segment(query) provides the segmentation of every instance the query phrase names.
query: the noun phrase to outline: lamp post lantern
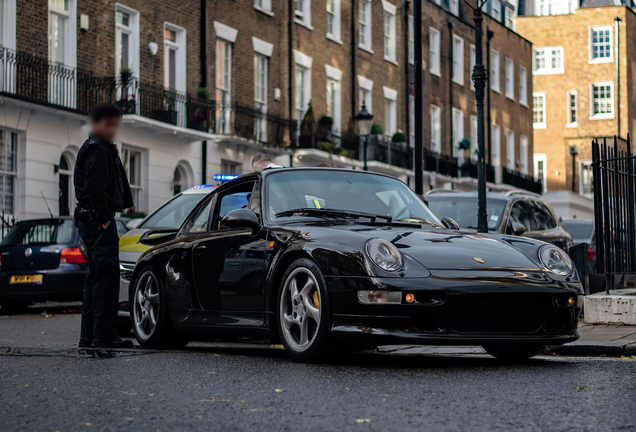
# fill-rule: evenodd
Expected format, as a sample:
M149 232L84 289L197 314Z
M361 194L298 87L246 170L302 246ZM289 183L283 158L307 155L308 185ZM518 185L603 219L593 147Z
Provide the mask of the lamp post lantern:
M486 157L485 144L484 105L485 88L487 76L483 61L482 22L483 22L482 7L486 0L475 0L476 7L473 7L473 18L475 25L475 65L473 70L472 79L475 85L475 92L477 111L477 123L478 161L477 165L478 171L478 232L483 233L488 233L487 218L486 195L486 170L485 157Z
M365 104L363 100L363 102L361 110L355 117L356 126L359 136L363 137L363 152L364 170L367 171L367 142L368 136L370 132L373 115L368 112Z

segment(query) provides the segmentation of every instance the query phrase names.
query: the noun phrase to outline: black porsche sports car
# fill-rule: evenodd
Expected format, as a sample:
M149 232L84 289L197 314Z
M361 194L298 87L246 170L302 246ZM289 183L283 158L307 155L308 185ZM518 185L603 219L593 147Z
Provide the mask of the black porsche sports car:
M461 232L451 218L440 221L404 183L388 176L352 170L321 168L283 168L245 175L216 189L200 202L177 232L154 230L142 235L141 242L155 246L140 257L131 280L130 301L134 332L139 343L146 348L184 347L190 339L237 336L263 336L280 340L291 357L304 362L317 359L334 348L357 344L372 346L397 343L481 345L494 356L507 359L532 357L545 345L558 345L578 339L577 325L582 303L582 286L568 254L553 245L517 236Z

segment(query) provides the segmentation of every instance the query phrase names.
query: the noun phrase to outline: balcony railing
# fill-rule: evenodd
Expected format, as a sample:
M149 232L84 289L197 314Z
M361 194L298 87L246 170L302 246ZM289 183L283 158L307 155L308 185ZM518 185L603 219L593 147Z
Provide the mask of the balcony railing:
M460 168L460 175L466 177L470 177L476 179L478 178L478 167L474 160L468 159L464 163ZM495 183L495 169L490 164L486 164L486 181L488 182Z
M534 179L533 177L521 174L513 170L507 169L509 168L502 167L502 182L505 184L539 194L543 192L542 182Z
M227 105L219 105L215 107L212 131L217 134L222 135L228 135L240 137L255 141L272 146L290 146L295 135L296 125L295 121L274 115L266 113L258 109L236 103Z
M423 152L424 160L424 170L434 172L451 177L458 177L458 163L456 158L446 155L439 154L431 151L425 148Z

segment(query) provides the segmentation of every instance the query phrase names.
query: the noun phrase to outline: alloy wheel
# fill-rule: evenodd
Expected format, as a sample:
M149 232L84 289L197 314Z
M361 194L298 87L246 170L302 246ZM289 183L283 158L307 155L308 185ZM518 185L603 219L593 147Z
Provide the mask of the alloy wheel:
M320 306L321 298L318 282L312 272L304 267L299 267L289 274L282 289L279 305L279 311L280 323L285 340L292 349L299 352L307 350L313 343L317 335L322 314Z
M137 283L134 296L133 318L137 335L144 340L149 339L154 333L159 315L160 300L159 295L159 288L153 272L148 271L141 276Z

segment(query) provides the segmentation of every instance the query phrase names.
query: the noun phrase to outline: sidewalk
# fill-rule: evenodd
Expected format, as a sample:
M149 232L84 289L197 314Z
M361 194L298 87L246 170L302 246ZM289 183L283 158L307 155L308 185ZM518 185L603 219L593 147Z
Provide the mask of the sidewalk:
M579 326L580 339L575 342L559 346L550 347L547 352L559 355L594 356L600 355L613 356L625 356L636 355L636 326L616 325L594 325L581 322ZM433 346L392 345L379 347L380 352L400 355L421 354L487 354L481 347Z

